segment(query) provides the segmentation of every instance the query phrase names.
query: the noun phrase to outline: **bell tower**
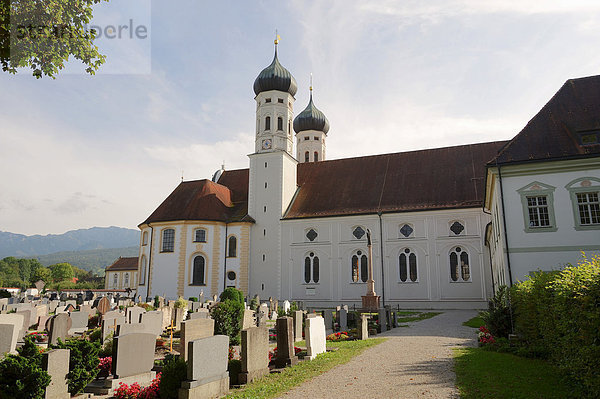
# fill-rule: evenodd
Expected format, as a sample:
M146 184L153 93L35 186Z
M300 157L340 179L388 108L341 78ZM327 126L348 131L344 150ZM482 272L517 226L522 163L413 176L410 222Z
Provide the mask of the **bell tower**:
M255 152L250 155L248 213L255 221L250 234L250 272L249 291L250 295L258 294L262 297L280 297L282 259L281 244L282 240L281 219L288 207L297 189L297 162L293 155L293 144L292 129L294 96L297 90L297 82L290 72L281 65L278 59L277 49L279 35L275 41L275 53L272 63L260 72L254 83L256 107L256 123Z
M311 75L310 94L309 105L295 118L293 126L296 133L297 143L297 158L300 163L324 161L326 158L326 137L329 130L329 122L323 113L314 105L313 100L312 73Z

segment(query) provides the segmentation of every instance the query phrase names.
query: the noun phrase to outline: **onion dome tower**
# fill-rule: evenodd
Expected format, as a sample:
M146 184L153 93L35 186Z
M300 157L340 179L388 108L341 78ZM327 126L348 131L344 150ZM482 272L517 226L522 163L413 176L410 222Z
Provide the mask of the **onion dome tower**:
M309 105L294 119L293 126L297 140L297 159L300 163L323 161L326 156L326 137L330 127L329 122L322 111L321 111L313 104L312 87L312 76L311 74L310 96Z

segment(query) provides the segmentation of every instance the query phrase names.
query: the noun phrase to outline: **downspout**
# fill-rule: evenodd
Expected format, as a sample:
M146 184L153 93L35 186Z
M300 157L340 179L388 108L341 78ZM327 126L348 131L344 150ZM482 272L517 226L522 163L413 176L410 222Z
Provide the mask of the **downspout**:
M500 191L502 211L503 217L504 237L506 245L507 263L509 278L510 285L512 288L513 282L512 273L511 269L510 256L509 245L507 233L505 206L504 202L503 187L501 173L501 168L498 164L496 159L496 166L498 169L498 177L500 185Z
M153 235L153 227L152 227L149 222L148 226L151 228L150 239L149 248L150 248L148 260L148 267L147 276L143 276L148 278L146 289L147 287L146 299L147 303L150 299L150 294L151 282L150 277L151 275L150 270L152 263L152 255L153 247L152 249Z
M493 268L491 250L490 245L488 245L489 241L487 235L487 230L488 232L487 226L491 225L492 223L491 221L486 227L486 233L484 239L484 246L488 246L488 252L490 264L491 277L492 281L492 293L495 293L495 289L494 272ZM483 212L491 215L491 212L486 212L485 209L485 205L483 211Z
M227 270L227 262L228 250L227 246L228 242L228 234L227 236L228 230L228 225L229 224L225 223L225 235L224 256L224 272L223 270L224 276L223 274L224 279L223 284L224 284L223 288L223 292L226 288Z
M383 240L382 219L382 213L380 210L378 213L379 220L380 234L380 245L381 261L381 265L382 287L382 307L385 308L385 283L384 262L384 256L383 249L384 251Z

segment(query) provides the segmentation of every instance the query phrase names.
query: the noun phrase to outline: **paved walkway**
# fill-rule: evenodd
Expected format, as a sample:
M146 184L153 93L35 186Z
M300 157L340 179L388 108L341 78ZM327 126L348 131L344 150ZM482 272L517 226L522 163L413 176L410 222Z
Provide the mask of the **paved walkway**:
M455 375L453 371L452 347L476 345L476 329L462 326L463 322L477 315L477 311L459 310L451 310L427 320L413 323L407 328L397 328L377 336L390 338L385 342L370 348L350 361L306 382L282 396L283 399L352 398L460 398L455 387Z

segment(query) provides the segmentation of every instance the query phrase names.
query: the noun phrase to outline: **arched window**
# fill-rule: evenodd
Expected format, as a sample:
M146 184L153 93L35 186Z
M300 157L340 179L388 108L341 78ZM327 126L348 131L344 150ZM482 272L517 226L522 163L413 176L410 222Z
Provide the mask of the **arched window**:
M405 282L409 281L412 282L416 282L418 278L417 271L417 260L416 256L410 249L406 248L399 256L399 274L401 282Z
M319 160L318 152L315 151L314 154L314 162L318 162Z
M291 135L291 120L289 120L288 123L288 135Z
M305 162L309 162L310 161L309 158L310 155L308 151L306 151L305 154Z
M279 131L283 131L283 119L280 117L278 117L277 122L277 130Z
M228 257L237 257L237 238L234 236L230 236L228 240Z
M144 245L144 246L148 244L148 233L146 230L143 234L142 245Z
M118 275L119 274L115 273L113 275L113 287L117 287L118 283Z
M124 287L129 287L129 273L125 273L124 276Z
M469 255L465 250L460 247L455 247L450 254L450 274L451 280L455 282L460 281L470 281L470 276Z
M205 285L205 259L202 255L198 255L193 258L191 285Z
M206 230L204 229L196 229L194 233L194 242L206 242Z
M361 250L357 250L353 255L351 259L352 273L352 282L366 282L368 279L368 260L366 255Z
M270 130L270 125L271 119L268 115L265 119L265 130Z
M142 255L140 263L140 273L139 271L140 278L139 285L145 285L146 273L146 263L147 263L145 255Z
M305 283L319 283L319 258L312 252L305 257L304 268L304 279Z
M175 233L174 229L165 229L162 233L162 247L161 252L173 252L174 250L174 233Z

